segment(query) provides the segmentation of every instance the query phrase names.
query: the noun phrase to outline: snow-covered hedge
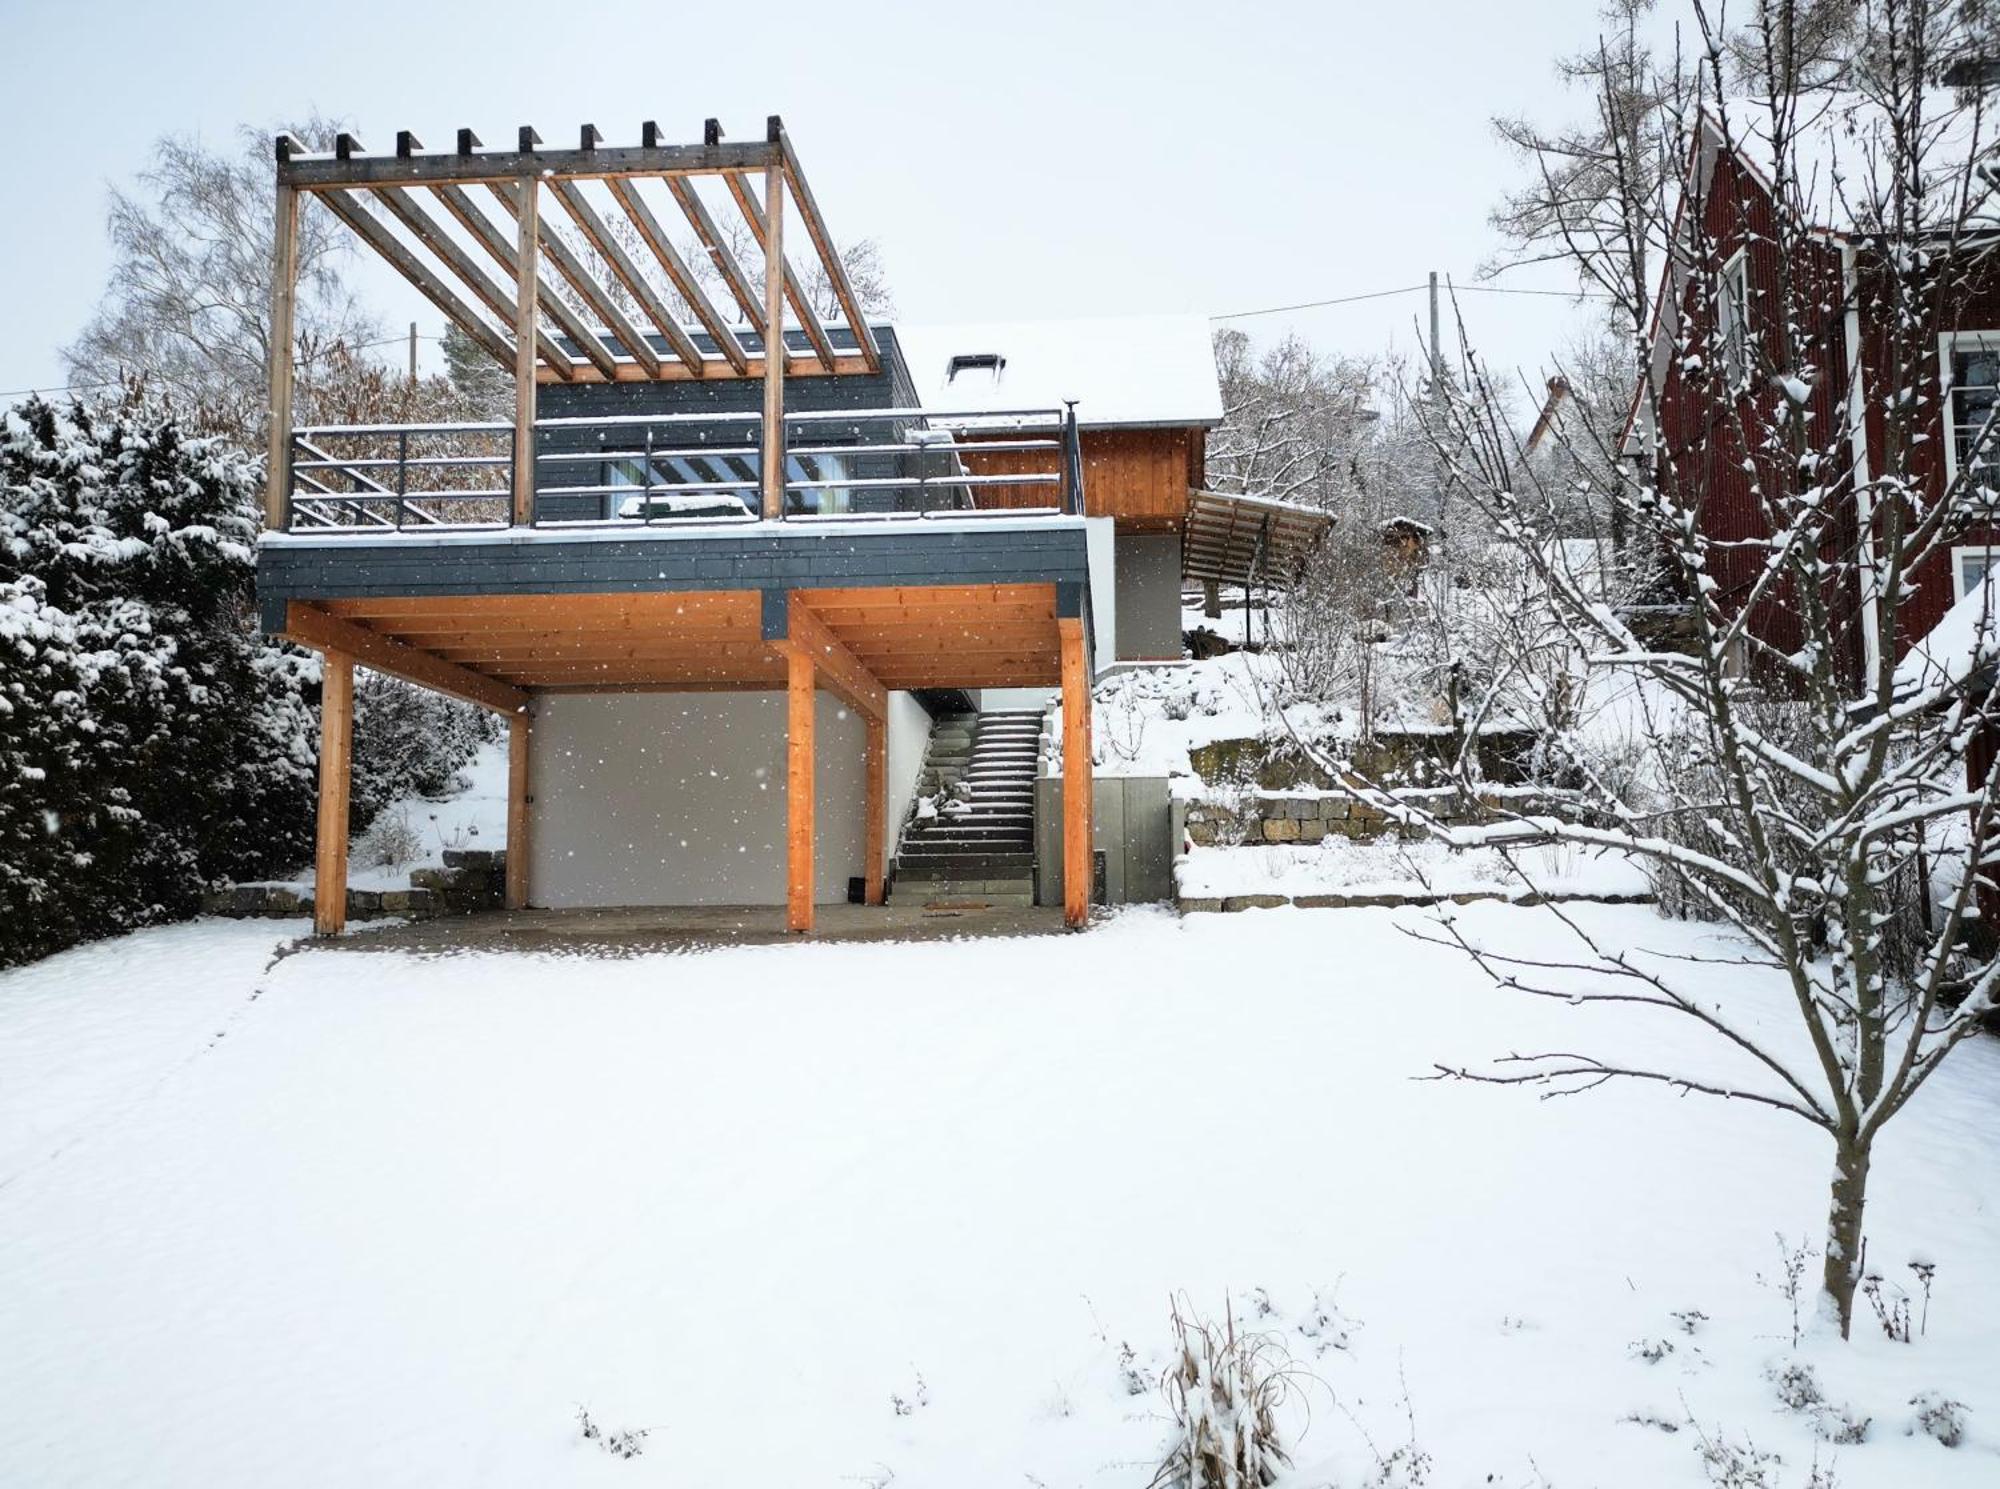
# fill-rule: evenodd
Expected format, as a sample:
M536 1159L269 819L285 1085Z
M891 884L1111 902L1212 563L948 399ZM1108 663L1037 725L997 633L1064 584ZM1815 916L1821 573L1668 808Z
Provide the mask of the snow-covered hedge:
M146 410L88 411L32 400L0 414L0 965L26 960L82 939L195 913L204 883L279 873L308 854L315 781L318 663L306 654L263 644L251 624L258 465L219 440L186 437L171 415Z
M386 806L411 798L437 799L450 794L461 771L470 764L480 745L497 739L499 732L494 716L474 706L378 673L362 672L356 675L354 769L350 822L356 832L366 827Z

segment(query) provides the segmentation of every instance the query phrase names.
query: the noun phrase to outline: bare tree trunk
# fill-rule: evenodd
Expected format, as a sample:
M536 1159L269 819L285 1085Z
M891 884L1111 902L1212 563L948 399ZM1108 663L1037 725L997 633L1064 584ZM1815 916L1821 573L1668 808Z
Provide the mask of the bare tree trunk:
M1864 1213L1872 1144L1850 1134L1836 1134L1837 1149L1824 1261L1823 1287L1835 1306L1842 1339L1850 1336L1855 1295L1862 1274Z

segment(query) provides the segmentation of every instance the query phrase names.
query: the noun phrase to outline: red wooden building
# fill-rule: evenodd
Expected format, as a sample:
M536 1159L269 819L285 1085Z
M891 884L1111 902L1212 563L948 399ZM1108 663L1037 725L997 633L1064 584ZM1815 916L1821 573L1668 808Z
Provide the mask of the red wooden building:
M1873 173L1887 170L1880 111L1854 95L1830 93L1800 100L1782 180L1759 112L1701 112L1691 138L1671 261L1655 301L1649 378L1637 389L1623 449L1627 458L1670 466L1683 498L1697 508L1724 608L1747 603L1767 561L1770 524L1756 491L1790 488L1789 451L1755 449L1773 398L1803 396L1808 429L1819 432L1829 466L1820 481L1839 504L1827 553L1841 579L1825 597L1856 678L1881 655L1875 607L1866 601L1881 538L1870 486L1885 472L1882 408L1895 380L1889 337L1871 283L1898 239L1881 231ZM1965 271L1932 305L1933 342L1915 392L1929 425L1908 459L1910 474L1925 503L1944 496L2000 392L2000 266L1961 239L1950 250L1964 257ZM1914 594L1900 606L1896 654L1930 631L1958 598L1977 587L2000 544L2000 528L1969 513L1947 543L1914 569ZM1980 196L1991 188L1967 162L1992 150L1973 116L1941 95L1939 120L1926 144L1924 170L1941 184L1963 179ZM1801 641L1797 595L1767 588L1748 629L1781 654ZM1792 317L1793 355L1781 353L1785 315ZM1972 224L1990 214L1973 205Z

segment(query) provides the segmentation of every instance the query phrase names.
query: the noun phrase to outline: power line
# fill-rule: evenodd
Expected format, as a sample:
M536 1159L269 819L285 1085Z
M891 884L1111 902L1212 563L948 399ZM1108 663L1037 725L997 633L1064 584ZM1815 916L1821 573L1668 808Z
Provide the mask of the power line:
M1284 305L1210 316L1211 321L1232 320L1372 300L1425 291L1428 284L1417 284L1399 288L1352 295L1330 299Z
M103 388L121 386L124 380L120 377L85 383L43 386L0 391L0 400L37 395L87 392ZM357 351L375 349L383 346L407 344L408 332L366 343L358 344L351 349ZM442 342L445 337L428 333L420 333L418 340Z
M1225 321L1374 300L1428 291L1427 282L1399 288L1210 316L1210 321ZM1598 292L1516 288L1493 286L1456 285L1452 287L1452 294L1469 293L1549 297L1577 300L1611 300L1611 296Z

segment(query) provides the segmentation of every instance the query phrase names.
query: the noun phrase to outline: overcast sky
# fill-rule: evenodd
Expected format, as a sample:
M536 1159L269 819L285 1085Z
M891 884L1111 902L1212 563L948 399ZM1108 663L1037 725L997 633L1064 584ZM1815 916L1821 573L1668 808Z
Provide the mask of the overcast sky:
M1550 59L1594 35L1595 0L1145 4L890 5L847 3L426 3L245 4L235 0L0 0L0 133L12 146L0 242L0 392L62 383L58 349L90 315L109 265L103 223L107 186L130 180L164 132L227 141L236 127L319 111L348 118L370 149L388 150L399 127L440 148L465 124L496 145L530 122L553 144L572 145L578 123L595 122L610 143L636 142L640 121L657 118L669 139L694 140L711 114L736 138L760 138L766 114L781 112L836 236L879 240L902 320L970 320L1179 311L1208 316L1418 285L1432 269L1467 280L1497 246L1485 219L1495 196L1520 174L1488 128L1494 113L1573 111L1554 85ZM1538 369L1585 315L1563 298L1476 295L1464 304L1475 340L1494 364ZM1329 353L1413 348L1422 295L1235 321L1262 339L1297 329ZM383 318L439 331L437 314L380 280ZM1542 268L1498 280L1522 288L1569 288L1565 275Z

